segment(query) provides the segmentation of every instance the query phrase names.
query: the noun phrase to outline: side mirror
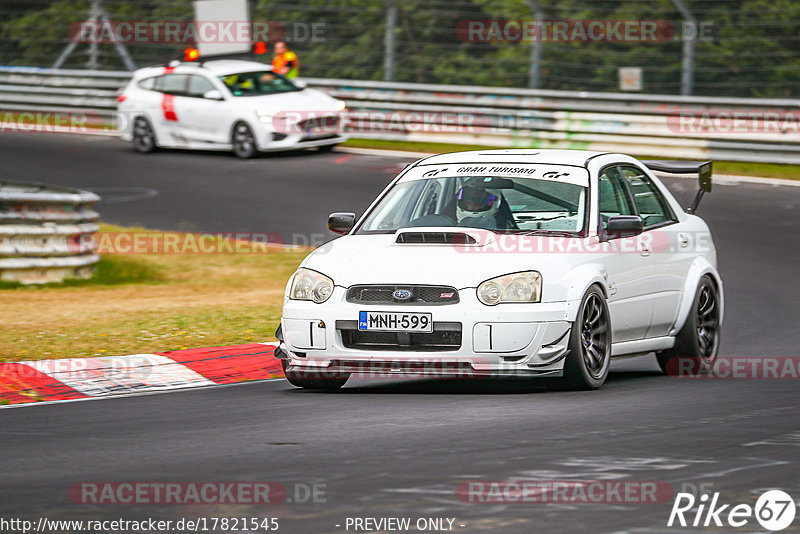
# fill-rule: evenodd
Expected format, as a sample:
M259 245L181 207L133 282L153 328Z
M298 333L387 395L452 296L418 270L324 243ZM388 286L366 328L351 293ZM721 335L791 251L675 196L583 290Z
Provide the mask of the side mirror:
M298 79L294 79L290 81L297 87L301 89L305 89L308 85L306 81Z
M329 214L328 223L328 227L330 231L340 234L346 234L351 231L355 224L355 213L339 212Z
M209 90L203 94L203 98L213 100L217 100L219 101L224 99L223 94L218 90Z
M633 215L619 215L610 217L607 222L606 229L606 235L610 238L617 238L635 236L643 233L643 221L641 217Z

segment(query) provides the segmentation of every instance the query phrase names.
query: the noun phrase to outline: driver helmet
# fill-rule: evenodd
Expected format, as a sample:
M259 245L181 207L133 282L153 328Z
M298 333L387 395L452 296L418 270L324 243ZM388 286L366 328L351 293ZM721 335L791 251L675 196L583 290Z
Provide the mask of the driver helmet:
M468 218L490 218L495 216L498 212L502 201L501 194L497 191L483 188L468 186L464 186L459 189L457 197L457 201L456 212L458 221Z

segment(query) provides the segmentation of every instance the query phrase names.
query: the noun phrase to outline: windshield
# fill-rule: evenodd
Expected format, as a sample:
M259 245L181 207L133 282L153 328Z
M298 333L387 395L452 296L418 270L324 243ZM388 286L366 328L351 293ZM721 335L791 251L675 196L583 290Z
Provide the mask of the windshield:
M361 227L358 233L392 233L401 228L414 227L464 227L513 232L520 231L565 234L579 234L584 228L586 188L575 184L528 178L506 178L486 176L458 176L407 181L396 184L371 212Z
M259 96L297 91L302 90L280 74L269 71L257 71L255 72L247 72L220 76L219 78L231 93L234 97L245 96Z

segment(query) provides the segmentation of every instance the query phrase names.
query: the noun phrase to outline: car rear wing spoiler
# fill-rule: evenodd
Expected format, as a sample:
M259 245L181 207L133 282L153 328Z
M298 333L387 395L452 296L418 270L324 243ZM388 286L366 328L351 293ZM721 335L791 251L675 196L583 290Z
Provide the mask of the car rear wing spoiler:
M699 162L693 161L675 161L649 160L641 162L649 169L655 171L672 174L697 174L699 181L699 189L690 207L687 208L687 213L695 213L704 193L712 191L712 161Z

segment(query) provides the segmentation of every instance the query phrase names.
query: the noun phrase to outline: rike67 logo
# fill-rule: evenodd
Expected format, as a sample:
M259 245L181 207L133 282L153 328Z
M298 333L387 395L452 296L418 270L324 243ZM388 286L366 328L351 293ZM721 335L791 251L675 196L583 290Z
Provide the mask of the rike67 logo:
M719 502L720 492L715 492L711 497L706 492L697 498L690 493L678 493L673 504L667 526L696 527L732 527L737 528L748 526L753 518L765 529L773 532L783 530L790 526L795 518L796 510L796 504L790 495L780 490L768 490L759 497L753 507L747 504L723 504Z

